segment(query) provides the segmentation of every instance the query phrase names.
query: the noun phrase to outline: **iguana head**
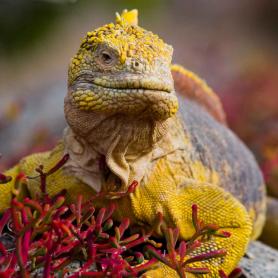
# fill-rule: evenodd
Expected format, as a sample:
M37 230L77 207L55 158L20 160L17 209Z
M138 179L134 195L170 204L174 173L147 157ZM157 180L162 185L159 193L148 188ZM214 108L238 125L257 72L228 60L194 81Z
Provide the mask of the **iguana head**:
M70 103L78 109L88 113L93 112L109 116L119 114L132 117L162 121L172 116L177 112L178 104L174 90L173 81L170 69L170 65L172 57L172 47L163 42L158 36L142 28L137 25L137 9L129 12L125 11L120 15L116 14L116 23L111 23L103 26L93 31L87 33L77 53L72 59L69 67L68 92L68 99Z

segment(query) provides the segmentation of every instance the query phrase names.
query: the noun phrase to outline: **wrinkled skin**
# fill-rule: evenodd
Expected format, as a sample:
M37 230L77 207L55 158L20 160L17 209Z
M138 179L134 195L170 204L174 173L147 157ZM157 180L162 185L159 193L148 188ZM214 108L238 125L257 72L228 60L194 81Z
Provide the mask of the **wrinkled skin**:
M196 254L223 248L227 250L227 255L223 258L217 258L191 265L210 268L211 273L201 277L218 277L219 268L229 274L243 255L250 239L255 238L260 234L264 222L265 212L265 192L262 178L254 158L237 137L232 134L225 125L224 114L219 100L210 88L197 76L179 66L171 66L172 48L155 35L141 28L136 25L136 11L131 11L118 16L115 24L109 24L87 34L69 67L68 93L65 99L65 115L69 126L66 130L62 142L52 151L27 157L5 174L14 176L20 171L33 176L36 165L42 164L49 170L66 153L70 153L70 159L63 169L49 177L47 191L52 195L64 188L67 189L69 199L74 199L80 192L87 198L99 191L124 191L133 180L139 181L139 185L134 193L129 196L116 200L118 207L116 217L128 216L133 223L151 227L159 211L163 214L167 224L180 228L180 238L189 239L195 232L191 220L191 207L194 203L199 206L200 218L207 223L213 223L232 234L230 238L213 237L195 250ZM147 272L144 277L177 277L177 273L165 266L159 265L157 269ZM0 188L1 211L9 205L13 181L7 186ZM38 181L31 180L29 186L30 195L35 195L38 190ZM99 167L99 161L103 156L109 171L104 173ZM185 97L178 101L176 91Z

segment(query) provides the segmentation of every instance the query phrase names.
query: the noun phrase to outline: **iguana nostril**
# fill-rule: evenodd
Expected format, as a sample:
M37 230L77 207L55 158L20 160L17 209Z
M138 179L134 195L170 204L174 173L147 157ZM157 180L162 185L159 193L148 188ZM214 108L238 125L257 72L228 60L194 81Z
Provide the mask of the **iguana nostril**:
M143 70L144 68L143 64L138 61L133 61L132 64L133 69L139 71Z

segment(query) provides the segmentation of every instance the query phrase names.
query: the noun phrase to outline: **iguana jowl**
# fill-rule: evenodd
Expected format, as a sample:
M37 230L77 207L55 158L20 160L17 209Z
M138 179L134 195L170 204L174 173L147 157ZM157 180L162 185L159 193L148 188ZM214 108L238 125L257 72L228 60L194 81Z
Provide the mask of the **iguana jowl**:
M110 23L87 34L69 67L68 93L65 99L65 115L69 126L65 131L63 140L55 149L49 152L35 154L25 158L6 174L14 177L18 172L23 171L29 176L34 175L36 166L42 163L48 170L66 153L70 153L70 159L63 169L49 177L47 190L49 194L56 194L63 188L67 189L69 199L74 199L80 192L88 198L97 191L124 191L133 180L137 180L140 184L134 193L129 196L117 200L118 206L117 217L127 216L135 223L150 226L154 223L157 213L162 212L168 224L179 228L182 239L189 239L194 231L191 219L191 206L194 202L199 206L200 218L208 223L215 223L233 235L229 238L213 237L197 249L197 253L223 248L227 249L227 255L223 258L210 259L201 263L212 271L209 277L217 277L219 268L228 273L235 267L242 256L250 239L255 238L260 234L265 219L265 192L263 180L257 165L252 155L240 141L226 126L221 105L217 97L205 83L192 73L179 66L171 65L172 47L166 44L156 35L137 26L137 11L130 11L117 16L115 24ZM9 206L13 182L0 187L0 210ZM164 265L147 273L147 277L176 277L176 273ZM39 191L38 180L30 180L28 189L33 196ZM100 171L99 162L103 156L109 171ZM178 100L176 92L186 96Z

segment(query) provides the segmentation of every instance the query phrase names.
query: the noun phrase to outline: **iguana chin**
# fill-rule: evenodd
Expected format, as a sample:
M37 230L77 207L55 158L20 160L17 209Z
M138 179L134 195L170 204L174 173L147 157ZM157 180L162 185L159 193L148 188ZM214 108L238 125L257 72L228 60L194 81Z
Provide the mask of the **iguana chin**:
M207 266L212 272L206 277L218 277L218 270L222 269L229 274L243 255L250 239L258 237L264 224L265 212L265 190L263 180L257 165L252 155L236 136L226 127L224 114L218 98L208 86L198 77L180 66L171 65L172 47L163 42L158 36L137 26L137 10L117 15L115 24L111 23L88 33L69 66L68 91L65 101L65 115L69 126L65 131L63 141L51 152L34 154L24 159L6 174L13 176L22 171L31 176L35 174L34 169L41 163L49 170L66 153L70 153L70 159L63 169L49 177L47 191L52 195L64 188L67 189L69 199L73 199L80 193L88 198L100 190L109 192L125 191L130 183L135 179L140 183L135 192L126 197L116 200L118 205L117 218L127 216L135 223L151 227L155 221L157 213L161 211L167 224L180 228L180 238L189 239L194 231L191 219L191 207L194 202L199 206L200 218L208 223L214 223L232 234L230 238L213 237L198 248L194 254L224 248L228 251L224 258L211 259L196 265ZM0 186L0 207L2 211L9 206L13 182ZM176 272L163 265L146 273L144 277L177 277ZM37 194L39 180L30 180L28 188L32 195ZM109 171L100 171L99 162L104 157ZM178 100L176 92L184 96Z

